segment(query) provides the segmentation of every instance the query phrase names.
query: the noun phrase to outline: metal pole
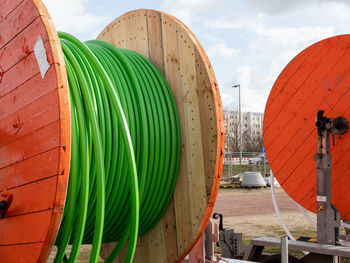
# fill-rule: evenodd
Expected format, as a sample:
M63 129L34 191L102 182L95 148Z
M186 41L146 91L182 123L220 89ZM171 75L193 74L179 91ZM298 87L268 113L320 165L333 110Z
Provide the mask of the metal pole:
M243 148L242 141L242 129L241 112L241 99L240 84L236 84L238 85L234 85L233 88L238 88L239 90L239 122L240 138L240 166L242 163L242 146Z
M340 214L336 207L332 204L331 185L331 174L332 164L330 150L330 135L339 134L344 134L347 130L349 126L347 121L344 117L330 118L324 117L324 110L319 110L317 114L316 124L317 132L317 153L315 154L315 158L317 173L317 242L321 244L328 244L335 245L339 239Z
M254 159L253 164L253 171L256 172L257 170L257 165L258 165L255 158L256 158L256 154L254 151L253 156L253 161Z
M281 263L288 263L288 239L285 235L284 237L281 237Z
M240 85L238 85L239 91L239 115L240 131L240 166L242 163L242 129L241 114L241 98Z
M229 169L229 176L231 179L232 175L232 164L233 154L232 152L230 156Z

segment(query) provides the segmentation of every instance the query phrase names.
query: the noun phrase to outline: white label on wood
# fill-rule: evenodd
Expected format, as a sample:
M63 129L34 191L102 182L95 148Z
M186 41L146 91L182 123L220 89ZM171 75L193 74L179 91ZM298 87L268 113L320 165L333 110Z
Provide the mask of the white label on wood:
M47 59L47 56L43 41L40 35L39 36L34 47L34 51L35 55L40 71L42 77L43 79L45 75L50 66L50 65Z
M326 196L317 196L317 202L326 202L327 198Z

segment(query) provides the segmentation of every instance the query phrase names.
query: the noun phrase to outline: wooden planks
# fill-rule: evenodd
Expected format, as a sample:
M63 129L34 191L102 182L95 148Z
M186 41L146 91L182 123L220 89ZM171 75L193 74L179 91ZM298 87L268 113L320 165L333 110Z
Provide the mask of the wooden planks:
M6 215L7 218L10 217L42 211L47 210L52 210L53 206L55 195L51 194L56 192L57 176L55 174L50 177L46 179L40 180L24 185L13 188L8 188L15 197L12 203L11 208Z
M36 38L28 38L25 36L29 33L36 36L41 36L44 43L48 41L46 32L42 25L41 17L37 17L33 22L26 27L22 33L14 37L10 42L0 49L0 60L2 68L5 71L9 70L13 66L30 54L33 50L36 40Z
M13 201L4 218L0 219L0 254L3 262L46 262L57 233L63 212L69 172L70 138L70 124L68 88L63 57L55 28L46 9L40 0L3 0L0 4L0 68L1 72L0 89L0 192L6 187L13 196ZM42 39L50 67L42 79L33 50L39 35Z
M0 250L1 258L4 262L21 262L32 263L36 263L36 256L41 250L43 246L43 242L38 242L40 243L22 244L12 245L0 246Z
M39 129L59 120L59 113L57 100L58 98L57 92L55 90L44 96L39 99L34 103L27 106L8 116L0 121L0 127L1 133L0 148L5 145L3 144L8 144L26 135L30 136L31 133L37 133Z
M136 10L125 14L116 19L105 28L98 37L113 44L118 47L135 50L145 56L162 71L169 83L175 99L180 119L182 147L179 176L175 190L174 197L161 221L150 231L139 238L134 262L171 262L180 261L189 251L204 230L212 211L217 193L221 175L223 156L223 122L221 101L214 74L207 56L198 41L185 25L168 14L151 10ZM113 246L107 243L103 248L102 255L106 257Z
M309 210L316 212L316 172L314 156L317 150L317 136L314 122L318 110L324 110L327 117L343 116L350 121L350 93L348 89L350 83L348 61L350 57L350 35L342 35L323 40L307 48L293 59L279 76L275 83L268 100L265 111L264 128L264 142L268 159L275 176L288 194L299 203ZM335 145L331 145L332 163L332 201L340 212L342 219L350 219L350 196L347 186L349 180L350 164L348 163L350 144L349 132L335 138Z
M8 217L2 219L1 228L0 245L12 245L29 243L38 242L43 242L46 237L50 221L46 219L52 214L52 210L47 210L34 213L24 214L20 216Z
M43 179L52 176L63 173L58 170L59 159L58 157L60 154L60 148L55 148L53 149L35 156L31 158L25 160L6 167L7 168L0 169L0 175L1 187L6 186L9 188L13 188ZM33 167L40 167L40 173L35 169L30 169ZM15 175L17 176L6 176L9 174Z
M38 10L34 4L32 0L25 0L22 2L2 20L0 22L1 37L0 40L0 48L1 48L24 29L39 16ZM10 4L11 1L7 1L6 4Z
M18 6L24 0L4 0L0 2L0 20L2 20L4 18Z
M34 76L39 73L39 70L35 56L32 51L30 54L7 71L4 72L1 83L0 93L0 97L6 95L6 94L27 81ZM48 41L44 44L46 51L50 48ZM48 57L48 61L51 62L53 61L50 55Z

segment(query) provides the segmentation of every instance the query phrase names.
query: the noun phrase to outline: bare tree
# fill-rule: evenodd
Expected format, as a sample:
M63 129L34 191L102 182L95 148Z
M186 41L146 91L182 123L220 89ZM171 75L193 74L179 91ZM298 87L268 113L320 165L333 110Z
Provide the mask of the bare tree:
M231 114L225 114L225 152L240 152L240 127L238 115L236 112ZM260 152L262 148L263 143L260 126L257 126L257 122L250 123L246 123L247 119L245 116L245 122L243 117L242 120L242 124L244 123L242 138L243 150L245 152Z
M226 150L229 152L238 152L240 148L239 141L239 127L238 123L232 122L231 122L228 127L227 130L225 137Z
M252 136L250 132L246 130L243 134L243 139L244 143L243 144L245 153L246 152L260 152L262 148L263 144L263 140L262 135L258 134L259 135Z

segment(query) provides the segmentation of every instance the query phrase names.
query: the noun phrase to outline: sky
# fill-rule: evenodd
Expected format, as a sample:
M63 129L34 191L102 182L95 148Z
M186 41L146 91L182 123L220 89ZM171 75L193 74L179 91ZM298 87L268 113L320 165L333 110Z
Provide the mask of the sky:
M146 8L164 11L176 17L186 24L200 41L208 55L213 67L217 79L224 108L230 110L238 110L238 90L231 87L239 83L241 87L241 102L243 111L264 112L267 98L275 80L288 62L300 52L312 44L323 39L337 35L350 33L350 0L344 0L233 0L135 0L121 1L113 0L101 0L97 1L87 0L43 0L51 15L57 30L69 32L82 40L93 39L110 22L127 11Z

